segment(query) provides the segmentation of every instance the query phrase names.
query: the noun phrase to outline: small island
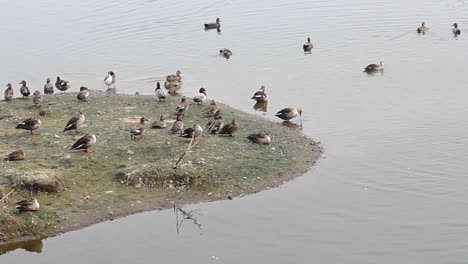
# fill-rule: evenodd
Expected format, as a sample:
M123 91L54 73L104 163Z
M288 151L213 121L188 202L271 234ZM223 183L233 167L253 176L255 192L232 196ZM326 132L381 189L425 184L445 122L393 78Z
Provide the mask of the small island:
M305 172L320 158L322 150L319 144L301 134L298 130L265 119L258 115L248 114L219 103L226 123L235 118L240 124L240 128L233 136L213 135L204 132L198 144L188 149L191 139L170 133L170 125L176 119L175 110L181 98L177 94L160 103L154 95L130 95L91 91L88 100L84 102L78 101L75 93L45 95L41 104L34 104L32 99L16 98L9 102L0 101L0 151L2 156L0 179L0 244L49 237L104 221L149 210L163 209L193 203L234 198L277 186ZM142 138L131 139L130 132L140 121L143 116L152 121L158 120L161 115L167 116L168 129L152 129L149 123ZM209 102L201 106L191 102L190 107L183 119L184 127L200 124L204 128L209 118L201 113ZM98 142L92 147L92 154L81 151L70 151L72 144L86 133L95 134ZM14 204L20 200L35 198L40 202L40 211L19 213ZM79 110L87 117L78 134L74 131L63 132L65 125ZM14 127L26 118L40 116L42 126L32 133ZM272 141L269 145L252 144L247 138L248 134L265 131L271 135ZM25 150L25 159L20 161L3 160L8 154L19 149Z

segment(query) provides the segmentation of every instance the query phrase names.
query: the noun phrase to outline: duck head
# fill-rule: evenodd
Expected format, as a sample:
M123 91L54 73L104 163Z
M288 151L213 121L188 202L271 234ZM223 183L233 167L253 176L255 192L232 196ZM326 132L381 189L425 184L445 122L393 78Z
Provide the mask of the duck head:
M425 22L422 22L421 25L423 27L425 27Z
M159 81L157 81L156 84L156 89L161 89Z
M203 93L206 97L206 92L205 88L201 87L199 90L199 93Z
M32 94L35 96L40 96L40 94L41 94L39 90L37 90Z
M216 23L220 23L222 21L218 18L216 18Z
M50 78L47 78L46 82L49 83L50 83Z
M61 80L59 76L57 76L57 81L60 81Z
M185 102L186 101L186 97L184 95L181 99L181 102Z
M27 81L23 80L18 84L23 84L21 85L26 86L26 82Z
M160 121L165 121L166 119L164 115L160 116Z
M87 87L81 86L80 89L80 91L88 91L89 89Z
M458 28L457 22L456 24L455 22L452 26L456 28Z
M149 120L145 117L144 116L140 118L140 123L143 124L147 122L149 122Z
M309 43L311 43L311 40L309 36L307 39L308 44Z
M383 69L384 65L383 61L380 61L380 65Z
M178 69L176 72L176 75L180 75L181 73L180 69L179 71Z
M260 90L264 92L265 90L265 86L263 84L260 89Z
M8 88L12 88L12 87L11 83L9 83L5 86Z
M302 109L301 108L297 108L297 112L298 112L301 117L302 115Z
M110 76L114 76L115 75L113 71L109 71L108 73Z

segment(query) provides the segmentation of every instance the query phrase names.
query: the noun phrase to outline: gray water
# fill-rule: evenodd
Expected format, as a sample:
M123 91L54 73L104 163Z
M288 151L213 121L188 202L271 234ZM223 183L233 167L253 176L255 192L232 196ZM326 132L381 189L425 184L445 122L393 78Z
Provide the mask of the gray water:
M342 0L315 1L295 0L288 1L260 0L221 1L215 0L171 1L113 0L91 1L24 0L2 2L0 83L18 83L23 79L28 80L31 88L41 89L46 78L59 76L71 82L74 92L82 85L105 90L102 81L107 71L114 70L118 77L117 90L128 93L152 93L155 81L179 69L184 75L184 94L191 95L202 85L206 88L209 96L245 111L254 112L250 95L265 84L269 95L269 108L264 117L274 120L274 113L283 107L300 106L304 113L302 132L324 144L325 156L310 172L278 188L239 199L187 206L186 210L195 210L203 226L201 230L187 221L177 235L173 210L147 212L44 240L41 254L18 250L0 256L0 263L306 263L465 263L468 258L468 179L466 173L468 160L467 81L468 22L467 17L468 4L464 1ZM386 64L385 73L371 76L362 73L363 67L381 60ZM222 19L222 32L204 31L202 23L214 21L217 16ZM315 45L312 54L305 55L300 47L309 35ZM216 53L225 46L234 52L228 62ZM457 40L451 34L451 25L457 21L463 33ZM424 20L430 29L426 35L417 35L415 29Z

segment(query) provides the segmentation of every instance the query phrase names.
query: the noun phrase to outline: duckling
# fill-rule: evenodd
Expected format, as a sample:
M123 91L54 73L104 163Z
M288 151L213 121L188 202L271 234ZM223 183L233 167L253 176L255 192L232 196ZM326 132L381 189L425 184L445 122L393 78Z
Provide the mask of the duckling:
M370 64L364 68L364 72L371 73L378 71L383 71L384 69L384 65L382 61L381 60L379 64Z
M61 80L59 76L57 76L57 79L55 83L55 87L63 93L64 92L69 89L69 82L64 80Z
M216 22L212 23L206 23L204 24L205 30L210 29L216 29L220 28L221 24L220 26L220 22L221 22L219 18L216 18Z
M85 153L90 153L93 151L89 148L94 145L95 145L96 141L96 136L93 134L86 134L75 142L72 146L70 150L79 150L83 149Z
M180 82L182 77L181 75L181 71L179 70L177 70L175 75L170 75L166 76L166 81L171 82Z
M425 25L425 22L422 22L420 27L417 28L417 33L420 34L425 34L428 29Z
M188 109L189 107L189 103L187 101L185 96L184 95L181 99L181 101L176 108L176 112L178 115L185 114L185 113Z
M271 140L271 138L268 133L260 132L259 133L255 133L251 134L247 137L252 143L261 144L270 144Z
M71 118L67 123L63 131L64 132L72 130L75 130L75 133L79 133L79 128L82 126L86 119L85 118L84 114L80 111L78 111L77 115Z
M275 115L276 116L286 121L288 121L298 116L302 116L302 112L301 108L284 108Z
M80 86L80 91L77 95L77 99L80 101L84 102L88 100L87 99L89 95L89 91L87 87L82 86L81 88Z
M223 134L230 135L232 137L234 133L235 132L239 129L240 125L234 118L231 123L224 125L219 132L219 134Z
M46 83L44 86L44 94L53 94L54 92L54 86L49 82L51 82L50 78L47 78Z
M303 48L304 52L310 52L313 47L313 43L312 45L311 40L309 36L307 39L307 43L306 41L303 45Z
M455 35L460 35L461 33L461 31L458 27L457 23L455 23L451 26L453 26L452 33Z
M208 133L214 134L219 133L223 126L224 126L223 117L221 116L217 116L211 124L208 129Z
M215 120L222 119L222 114L221 110L218 109L212 116L211 118L205 126L209 128Z
M136 140L137 138L137 136L143 136L143 134L145 130L146 126L145 125L149 120L145 117L141 117L140 122L137 126L130 131L131 137L131 139Z
M163 115L161 116L160 117L159 121L154 121L151 126L153 128L158 129L162 129L167 127L166 120L165 116Z
M23 98L23 99L29 96L30 95L30 91L28 87L26 85L26 81L22 80L19 84L23 85L20 88L20 93L22 94Z
M185 129L181 135L180 135L181 137L190 138L196 138L200 137L203 132L203 130L201 126L197 124L196 124L189 128Z
M159 101L165 101L166 97L167 97L167 93L165 91L161 89L159 81L157 82L156 83L156 87L155 91L156 95L157 96Z
M267 98L267 94L265 92L265 86L262 85L259 91L255 92L251 99L256 100L258 102L262 102L266 100Z
M16 126L16 129L22 129L29 130L32 135L34 130L38 129L41 125L41 120L37 117L33 117L35 118L29 118L20 123Z
M42 102L42 96L39 90L36 90L33 94L34 98L33 99L34 104L38 104Z
M166 89L167 89L169 94L174 94L178 91L177 90L181 88L180 83L176 82L171 82L165 81L164 85Z
M40 208L40 206L36 198L34 198L30 200L23 200L16 203L16 209L18 209L20 213L23 212L31 211L34 212L39 210Z
M6 101L11 101L13 97L14 93L14 91L12 87L11 83L8 83L6 86L7 88L4 93L5 102Z
M181 115L177 115L176 121L173 124L171 128L171 132L174 133L181 133L182 135L184 124L183 126L182 117Z
M107 76L104 79L104 83L108 88L109 91L111 85L113 84L114 85L114 89L116 89L115 84L116 80L116 76L114 72L113 71L109 71Z
M23 150L18 150L9 154L5 159L5 160L10 161L17 161L24 160L25 156L25 154Z
M207 96L205 88L201 87L199 90L199 92L193 99L194 102L198 104L204 104L202 103L206 100L206 96Z
M221 53L219 54L225 57L227 59L231 58L229 57L232 56L232 51L226 48L224 48L218 51Z
M205 115L213 115L219 108L218 104L214 101L216 100L212 100L211 103L201 112Z

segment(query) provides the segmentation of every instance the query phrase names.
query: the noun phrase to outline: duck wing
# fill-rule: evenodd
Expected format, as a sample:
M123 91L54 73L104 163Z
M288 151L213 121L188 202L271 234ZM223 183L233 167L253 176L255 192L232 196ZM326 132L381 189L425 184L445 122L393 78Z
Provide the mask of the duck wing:
M88 144L89 144L91 140L91 136L88 134L87 134L76 141L72 146L70 150L75 150L82 149L86 148Z
M65 127L63 132L75 129L77 128L77 123L79 119L79 117L77 116L75 116L71 118L67 123Z

